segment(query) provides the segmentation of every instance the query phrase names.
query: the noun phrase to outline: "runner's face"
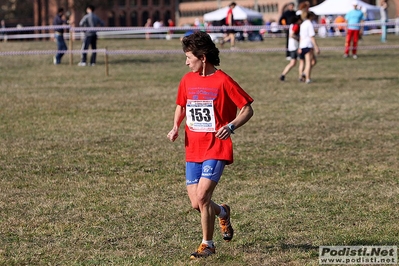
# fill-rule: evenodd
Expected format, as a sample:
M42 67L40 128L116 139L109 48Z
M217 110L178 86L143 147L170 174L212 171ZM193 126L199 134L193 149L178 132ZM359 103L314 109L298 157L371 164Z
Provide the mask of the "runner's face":
M187 52L185 53L186 57L186 65L190 68L192 72L196 73L198 72L202 72L203 68L203 62L198 58L191 53L193 52Z

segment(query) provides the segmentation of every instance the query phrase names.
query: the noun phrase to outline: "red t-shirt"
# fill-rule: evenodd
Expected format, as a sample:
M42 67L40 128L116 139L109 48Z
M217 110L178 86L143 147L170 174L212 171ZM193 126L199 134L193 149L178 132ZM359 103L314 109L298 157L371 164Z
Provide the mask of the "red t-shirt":
M225 24L228 25L233 24L233 22L229 20L233 18L233 9L231 8L230 7L227 13L227 15L225 19Z
M211 100L213 103L215 126L216 131L236 118L238 108L240 109L249 103L253 103L253 99L229 76L221 70L218 70L212 75L204 77L197 73L191 72L187 73L182 79L179 86L176 104L186 108L187 100ZM227 164L233 163L233 150L231 137L225 140L219 139L215 137L216 132L197 132L190 130L186 123L185 128L185 136L186 158L186 162L202 162L210 159L225 160ZM188 119L186 116L186 122Z
M293 33L297 35L299 34L300 28L298 24L294 24L292 28Z

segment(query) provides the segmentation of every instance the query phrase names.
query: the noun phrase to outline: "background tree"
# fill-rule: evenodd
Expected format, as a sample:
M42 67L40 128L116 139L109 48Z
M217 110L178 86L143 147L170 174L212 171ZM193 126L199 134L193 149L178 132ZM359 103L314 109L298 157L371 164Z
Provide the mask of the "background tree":
M29 19L33 18L33 5L32 1L26 0L1 0L0 3L0 19L11 20L18 20L25 21Z

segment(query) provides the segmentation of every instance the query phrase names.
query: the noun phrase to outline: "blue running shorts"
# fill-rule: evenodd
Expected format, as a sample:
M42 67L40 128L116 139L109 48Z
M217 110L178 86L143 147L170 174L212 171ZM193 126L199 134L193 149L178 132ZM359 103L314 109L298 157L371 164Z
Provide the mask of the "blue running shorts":
M218 183L223 172L226 162L219 160L207 160L201 163L191 162L186 162L186 185L198 184L200 178L206 178Z

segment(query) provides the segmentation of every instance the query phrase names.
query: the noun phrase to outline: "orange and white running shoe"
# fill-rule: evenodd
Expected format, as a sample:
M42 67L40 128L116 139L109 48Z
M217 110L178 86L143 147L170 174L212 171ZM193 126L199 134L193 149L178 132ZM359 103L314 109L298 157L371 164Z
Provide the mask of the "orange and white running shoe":
M234 233L234 231L231 225L230 218L230 208L229 206L225 204L221 204L221 206L225 209L226 213L226 218L219 218L219 223L220 225L223 238L226 242L228 242L232 240Z
M207 257L216 253L215 245L214 247L210 247L207 245L203 243L201 243L201 244L197 250L198 251L194 252L190 255L190 259L202 258Z

